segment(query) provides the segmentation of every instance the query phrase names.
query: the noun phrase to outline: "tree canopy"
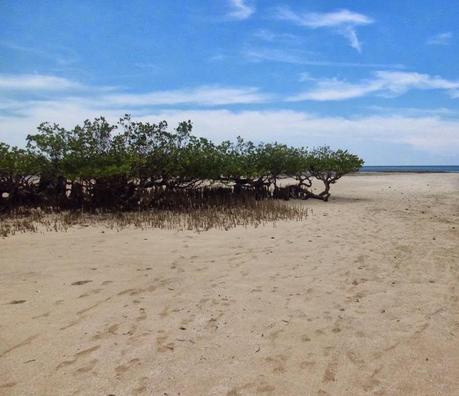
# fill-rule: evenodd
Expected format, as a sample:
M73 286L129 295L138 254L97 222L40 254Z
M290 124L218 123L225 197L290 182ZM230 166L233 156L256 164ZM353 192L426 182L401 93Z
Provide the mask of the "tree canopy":
M302 147L293 147L278 143L254 143L239 137L235 142L227 141L216 144L208 139L192 135L192 121L181 122L175 129L170 130L166 121L157 123L135 122L127 114L115 124L111 124L103 117L85 121L71 129L65 129L57 124L43 123L38 126L37 133L27 136L26 148L11 147L0 142L0 208L10 208L23 205L62 208L81 208L133 209L144 206L153 207L158 194L208 190L212 188L225 189L225 193L237 194L250 193L257 199L276 198L314 198L326 201L330 195L330 186L345 174L358 171L363 164L363 160L345 150L333 150L328 147L320 147L312 150ZM324 189L316 194L311 187L313 180L322 181ZM290 184L282 186L278 184L281 179L291 179Z

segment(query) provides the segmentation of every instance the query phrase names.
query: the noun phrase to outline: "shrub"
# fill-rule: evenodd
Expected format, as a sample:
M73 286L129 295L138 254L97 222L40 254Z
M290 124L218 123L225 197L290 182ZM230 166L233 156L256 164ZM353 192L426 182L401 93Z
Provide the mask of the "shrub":
M56 124L43 123L38 126L37 133L28 136L26 149L21 149L0 143L0 204L3 211L25 206L59 209L111 210L115 211L154 208L183 209L187 207L205 207L209 201L242 200L260 200L270 198L313 198L327 201L330 195L330 186L345 174L357 171L364 163L359 157L343 150L332 150L328 147L322 147L309 151L305 148L297 148L278 143L258 144L239 138L234 142L226 141L217 145L207 139L193 136L191 121L182 122L171 132L166 121L156 124L131 121L130 115L126 115L115 125L109 123L102 117L87 121L68 130ZM314 193L311 188L313 178L321 181L325 188L319 193ZM295 184L282 187L277 183L284 178L295 179Z

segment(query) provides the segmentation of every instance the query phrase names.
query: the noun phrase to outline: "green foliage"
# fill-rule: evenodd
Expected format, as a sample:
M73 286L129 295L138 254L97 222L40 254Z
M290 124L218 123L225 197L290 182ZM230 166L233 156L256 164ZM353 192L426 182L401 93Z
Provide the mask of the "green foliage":
M14 182L18 183L25 178L37 174L40 169L40 159L32 153L27 150L15 147L11 147L4 143L0 142L0 183L5 184Z
M2 192L22 189L42 205L73 206L97 206L132 208L142 204L145 196L151 193L151 188L172 190L195 189L199 186L217 184L234 188L234 192L255 191L257 199L271 197L270 187L279 192L278 180L289 177L297 180L297 190L288 190L286 197L328 199L330 185L347 173L358 171L364 162L358 156L342 150L333 151L327 146L309 151L305 148L297 148L278 143L256 144L238 137L235 142L225 141L217 145L207 139L193 136L191 120L182 122L171 132L165 120L157 124L132 121L129 115L125 115L113 126L102 117L85 121L71 129L65 129L57 124L43 123L38 126L37 133L28 136L26 150L0 143L0 188ZM318 195L307 189L311 186L311 177L324 182L324 191ZM10 205L13 198L11 194L8 199Z
M327 179L332 181L340 178L345 174L358 171L363 165L364 161L356 155L350 153L346 150L342 150L332 151L329 147L325 146L314 150L311 153L310 168L312 175L322 180Z

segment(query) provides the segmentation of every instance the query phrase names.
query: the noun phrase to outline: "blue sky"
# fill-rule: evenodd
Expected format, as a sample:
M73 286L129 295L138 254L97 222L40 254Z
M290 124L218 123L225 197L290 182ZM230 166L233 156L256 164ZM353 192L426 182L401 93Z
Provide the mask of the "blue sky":
M0 1L0 140L20 145L41 121L57 122L67 127L99 115L115 120L127 112L140 120L158 121L166 118L173 126L181 119L192 119L196 134L220 140L240 135L258 141L278 141L296 145L315 146L325 144L349 149L361 155L368 164L459 164L459 3L451 0L384 1L286 0L212 0L50 1Z

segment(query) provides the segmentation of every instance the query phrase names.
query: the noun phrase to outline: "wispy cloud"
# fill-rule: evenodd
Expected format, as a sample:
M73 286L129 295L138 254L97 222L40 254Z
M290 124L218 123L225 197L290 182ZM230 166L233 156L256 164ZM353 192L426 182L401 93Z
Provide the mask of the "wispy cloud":
M371 94L376 94L388 96L399 96L412 89L427 90L447 90L453 98L455 93L459 88L459 81L453 81L430 75L412 72L394 71L379 71L374 73L373 78L354 83L336 79L320 79L316 80L315 87L305 92L289 97L287 101L335 101L344 100L361 97Z
M347 39L351 47L360 52L362 51L362 45L357 35L356 30L357 27L371 24L375 21L366 15L354 12L344 9L326 13L296 13L287 7L279 7L276 11L276 18L283 20L292 22L300 26L312 29L326 28L330 29L343 36Z
M278 17L281 19L293 21L299 25L311 28L316 28L339 27L351 25L351 26L364 25L373 23L372 19L365 15L344 9L328 13L307 13L297 14L287 7L281 7L277 9L278 11Z
M49 60L54 61L57 65L66 67L67 66L77 63L79 58L76 52L71 49L66 47L52 46L48 48L46 47L46 43L42 43L44 47L21 45L14 42L4 40L0 40L0 46L8 50L20 52L34 58L38 57Z
M300 37L296 35L288 33L281 32L277 32L267 29L258 29L253 35L254 38L267 42L272 43L277 42L288 42L297 43L300 41Z
M126 93L115 87L103 86L90 86L68 79L51 75L31 74L0 74L0 92L11 93L13 99L16 94L28 95L36 100L42 97L47 97L52 92L58 96L63 96L74 101L83 98L87 103L92 102L95 107L100 107L101 103L112 106L137 107L180 105L217 106L225 105L263 103L271 100L271 95L262 92L256 87L233 87L214 85L204 85L190 88L132 93ZM10 106L12 104L5 98L0 107Z
M441 107L434 108L414 107L402 107L380 106L372 105L366 107L368 111L372 112L374 114L382 114L391 115L396 114L406 116L414 117L437 116L448 117L456 120L459 116L459 110L449 108Z
M427 39L426 44L431 45L438 45L443 46L451 44L451 39L452 41L453 36L452 32L444 32L434 35Z
M208 61L213 62L219 62L225 60L227 57L228 56L222 53L217 53L208 58Z
M258 87L241 87L214 85L207 85L171 90L162 90L143 92L126 92L118 88L101 86L91 87L69 79L50 75L10 75L0 74L0 92L11 93L10 99L14 98L15 93L28 94L38 101L41 93L43 98L47 98L49 93L54 92L57 96L92 102L94 107L106 106L132 108L184 105L210 107L229 105L273 103L279 101L280 96L260 90ZM459 80L450 80L437 76L422 73L388 70L373 72L371 78L355 82L351 82L334 78L317 78L308 72L299 74L299 81L307 83L311 88L305 91L285 98L286 102L313 101L338 101L362 97L372 94L387 97L399 96L410 90L444 90L453 98L459 98Z
M216 106L238 104L245 104L262 103L269 100L269 95L260 92L258 88L252 87L239 88L215 86L201 86L196 88L176 90L158 91L143 93L115 94L105 96L101 98L102 102L108 105L130 107L147 106L168 105L189 104L205 106Z
M246 48L242 51L242 55L249 61L254 62L268 61L295 64L305 64L305 58L309 55L297 50L290 50L280 49L268 47L263 48L257 47L250 47Z
M83 85L77 82L64 78L50 75L32 74L22 74L18 75L10 74L0 74L0 90L17 91L60 91L72 89L79 89L83 87Z
M230 5L232 10L228 13L228 16L235 19L242 20L249 18L255 11L255 6L247 4L247 0L229 0Z
M260 62L265 61L287 63L312 66L364 68L391 69L403 69L406 67L401 64L386 64L374 63L352 62L341 62L318 60L314 60L316 54L309 53L293 49L266 47L249 47L242 50L242 55L248 60L254 62Z

